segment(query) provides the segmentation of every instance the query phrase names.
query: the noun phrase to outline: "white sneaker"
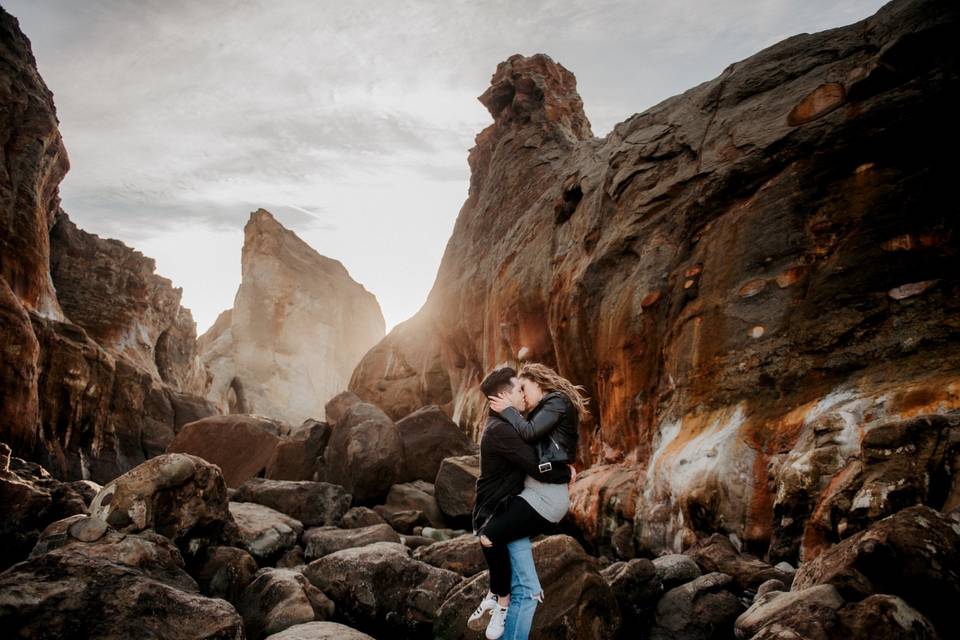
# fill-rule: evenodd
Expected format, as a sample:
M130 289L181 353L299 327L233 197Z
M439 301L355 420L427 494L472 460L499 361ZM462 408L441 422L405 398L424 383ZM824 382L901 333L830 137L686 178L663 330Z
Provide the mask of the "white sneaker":
M497 605L492 614L490 621L487 625L485 635L488 640L497 640L503 635L504 631L508 608Z
M467 624L468 628L474 631L478 631L484 629L489 621L492 612L498 605L496 595L490 595L482 600L480 604L469 618Z

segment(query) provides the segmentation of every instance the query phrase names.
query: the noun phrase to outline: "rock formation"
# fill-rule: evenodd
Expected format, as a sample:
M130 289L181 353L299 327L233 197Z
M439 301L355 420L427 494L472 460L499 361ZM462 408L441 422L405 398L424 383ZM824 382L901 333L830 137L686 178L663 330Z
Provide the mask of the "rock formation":
M104 239L79 229L61 210L50 233L51 250L50 269L61 308L70 320L83 328L95 342L114 353L124 356L146 372L181 391L196 394L202 393L206 374L201 367L196 347L196 327L190 311L180 306L182 291L165 278L155 274L155 262L116 240Z
M384 336L384 320L375 297L352 279L341 263L321 255L274 219L270 213L262 209L254 212L246 226L242 260L242 280L232 309L224 312L198 342L202 359L212 375L206 396L225 413L255 413L297 424L309 418L324 419L324 404L347 386L352 370L366 351Z
M854 25L790 38L730 66L718 77L620 123L603 139L593 138L571 73L545 56L514 56L499 66L481 100L494 118L470 152L471 185L424 309L370 352L354 372L350 389L394 415L428 404L442 404L462 427L475 435L482 415L481 376L500 361L543 361L589 390L594 418L581 426L579 461L616 482L605 501L575 489L575 521L595 545L608 549L617 530L648 552L679 550L712 531L733 535L748 548L776 559L803 559L906 505L957 505L957 412L960 408L960 283L956 263L960 241L952 200L952 167L919 150L917 142L958 138L952 98L958 88L958 8L944 1L903 0ZM918 454L911 462L892 459L907 452Z
M104 483L164 450L182 424L213 413L213 407L190 393L199 389L202 378L195 354L195 329L189 311L179 306L180 292L153 272L153 262L114 240L103 240L76 228L61 210L58 187L69 165L58 128L52 95L38 74L29 43L13 17L0 10L0 135L4 150L0 163L0 338L0 442L8 443L16 455L42 463L54 476L64 479L88 478Z

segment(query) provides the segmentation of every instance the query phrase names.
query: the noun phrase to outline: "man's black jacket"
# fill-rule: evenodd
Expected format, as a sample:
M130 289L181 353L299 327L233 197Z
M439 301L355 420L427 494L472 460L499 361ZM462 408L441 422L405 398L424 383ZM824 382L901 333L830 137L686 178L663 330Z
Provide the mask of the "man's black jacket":
M571 479L569 465L554 463L552 470L545 473L538 471L539 460L536 449L522 440L514 427L495 412L491 412L486 422L480 444L480 475L476 484L476 501L473 513L473 531L479 531L505 498L519 494L523 489L524 478L528 475L543 482L565 484Z

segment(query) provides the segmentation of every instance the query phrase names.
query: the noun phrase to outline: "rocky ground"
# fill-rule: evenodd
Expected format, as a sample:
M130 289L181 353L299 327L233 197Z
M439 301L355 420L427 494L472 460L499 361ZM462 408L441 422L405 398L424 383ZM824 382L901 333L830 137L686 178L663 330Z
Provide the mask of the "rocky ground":
M19 637L324 639L328 638L477 638L464 624L489 584L476 537L462 529L472 506L473 484L478 472L476 448L441 410L428 407L396 423L375 407L346 392L328 403L329 423L311 422L278 435L276 422L249 420L229 437L236 449L263 447L264 434L276 439L266 462L252 464L244 457L223 456L216 465L190 452L223 440L215 429L200 430L212 417L187 426L183 449L155 457L101 487L89 481L59 482L37 465L12 456L5 445L0 458L0 502L7 509L0 534L4 570L0 574L0 627L19 630ZM960 512L945 514L919 504L875 522L796 568L785 562L773 565L740 550L736 538L718 533L698 540L683 553L640 558L623 549L600 558L585 551L592 545L572 528L536 539L533 552L546 596L535 618L533 638L574 640L628 638L700 640L717 639L952 638L960 631L953 608L960 599ZM227 426L239 415L220 418Z

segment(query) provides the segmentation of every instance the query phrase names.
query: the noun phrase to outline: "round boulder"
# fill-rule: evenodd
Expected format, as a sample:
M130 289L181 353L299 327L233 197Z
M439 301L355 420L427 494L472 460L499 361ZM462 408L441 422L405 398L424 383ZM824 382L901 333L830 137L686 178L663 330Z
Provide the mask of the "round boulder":
M352 405L334 426L325 453L325 480L341 485L352 494L354 501L361 503L369 503L383 500L391 486L399 481L402 475L404 452L399 433L393 421L378 408L370 404L361 402Z
M441 463L446 458L477 453L477 445L468 438L459 427L437 405L430 405L417 410L398 421L396 425L402 439L405 452L404 480L419 480L433 483Z

